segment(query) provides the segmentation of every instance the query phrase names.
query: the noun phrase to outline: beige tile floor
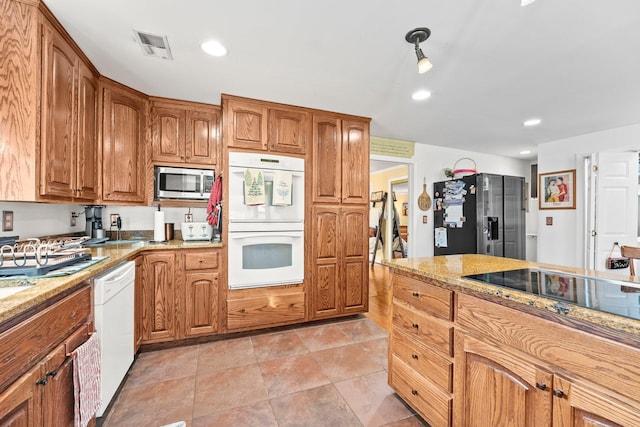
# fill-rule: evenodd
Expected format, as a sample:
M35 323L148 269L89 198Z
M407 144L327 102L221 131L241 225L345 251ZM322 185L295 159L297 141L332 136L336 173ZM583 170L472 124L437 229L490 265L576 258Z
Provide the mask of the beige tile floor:
M387 360L388 336L387 331L368 318L361 317L319 325L306 325L293 329L140 354L108 416L103 421L104 427L137 426L157 427L183 420L189 426L302 426L391 426L400 427L423 426L427 425L404 404L387 384Z

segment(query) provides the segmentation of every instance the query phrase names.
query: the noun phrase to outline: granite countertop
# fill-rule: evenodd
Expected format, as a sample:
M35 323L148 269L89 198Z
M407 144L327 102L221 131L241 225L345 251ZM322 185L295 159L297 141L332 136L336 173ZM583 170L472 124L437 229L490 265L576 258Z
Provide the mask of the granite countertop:
M640 320L601 311L562 301L544 296L463 278L461 276L526 268L536 268L619 281L624 281L640 284L640 280L630 276L623 276L604 271L598 271L531 262L520 260L476 254L465 254L419 258L405 258L385 260L381 263L395 270L406 272L413 277L434 279L442 286L456 291L484 296L498 303L507 300L544 310L572 319L587 322L591 324L640 337Z
M93 247L89 250L93 258L106 257L105 259L75 273L64 276L33 278L20 277L20 278L0 280L0 287L8 287L23 286L27 289L0 299L0 323L12 318L37 305L118 264L123 261L130 260L138 254L147 251L204 248L221 248L223 243L204 241L191 241L173 240L165 243L151 243L144 241L134 243L105 245L101 247Z

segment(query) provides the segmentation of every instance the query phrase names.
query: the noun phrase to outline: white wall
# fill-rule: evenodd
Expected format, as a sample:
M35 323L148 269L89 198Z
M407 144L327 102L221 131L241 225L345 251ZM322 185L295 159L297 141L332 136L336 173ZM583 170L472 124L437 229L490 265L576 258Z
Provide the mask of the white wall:
M433 183L447 179L443 172L443 168L452 168L457 160L464 157L472 158L476 163L478 173L490 173L525 177L527 182L530 172L530 161L454 149L423 144L415 144L415 154L412 160L414 166L410 168L410 180L412 184L409 189L409 200L411 228L410 253L416 257L432 256L434 251L433 208L425 212L418 209L417 200L422 191L424 178L426 178L427 192L433 198ZM423 224L422 219L425 214L427 218L427 224ZM465 166L470 163L460 163Z
M583 158L591 153L618 150L636 149L640 148L640 124L628 126L573 137L538 145L538 172L543 173L563 170L576 169L576 181L576 210L541 210L538 215L538 262L549 263L578 267L583 267L583 254L585 249L584 234L584 214L585 210L582 183L584 179ZM553 226L546 226L546 217L553 217Z
M13 211L14 219L14 231L0 232L0 236L20 236L20 238L35 237L80 232L85 231L84 205L55 204L16 202L0 202L0 211ZM103 227L109 231L109 215L114 212L122 216L122 230L153 230L153 211L158 208L154 207L108 206L103 211ZM184 214L188 213L188 208L162 208L165 213L165 221L175 223L175 228L180 229L180 223L184 221ZM206 208L191 208L194 221L206 221ZM70 226L71 212L79 213L75 227Z

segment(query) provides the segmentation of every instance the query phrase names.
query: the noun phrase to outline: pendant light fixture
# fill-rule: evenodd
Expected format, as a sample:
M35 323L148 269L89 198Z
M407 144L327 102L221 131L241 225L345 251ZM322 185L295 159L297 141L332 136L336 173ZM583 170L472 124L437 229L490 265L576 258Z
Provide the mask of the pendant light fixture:
M406 41L415 45L415 51L417 56L418 64L418 71L420 74L425 73L431 69L432 65L428 58L424 54L420 48L419 43L423 42L429 37L431 33L430 29L423 27L419 27L408 32L405 37Z

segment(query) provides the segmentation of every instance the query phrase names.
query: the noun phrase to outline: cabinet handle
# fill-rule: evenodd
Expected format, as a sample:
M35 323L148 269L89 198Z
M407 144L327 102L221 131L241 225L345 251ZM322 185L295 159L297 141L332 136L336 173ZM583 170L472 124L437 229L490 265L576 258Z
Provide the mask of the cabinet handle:
M412 359L417 360L419 359L419 356L417 354L413 354L411 355Z
M48 377L50 376L51 377L55 377L57 374L57 370L52 371L48 372L44 375Z
M418 391L414 389L411 390L412 395L416 396L418 395Z
M553 390L553 395L559 398L563 398L565 395L565 394L562 390L556 389L557 390Z
M544 383L536 383L536 387L541 390L543 390L543 391L547 389L547 385Z
M413 328L418 329L419 329L419 324L415 323L413 323L412 326Z
M420 296L419 292L414 292L411 294L415 297L419 297Z
M48 382L49 381L45 378L41 379L40 378L37 382L36 380L36 385L46 385Z

